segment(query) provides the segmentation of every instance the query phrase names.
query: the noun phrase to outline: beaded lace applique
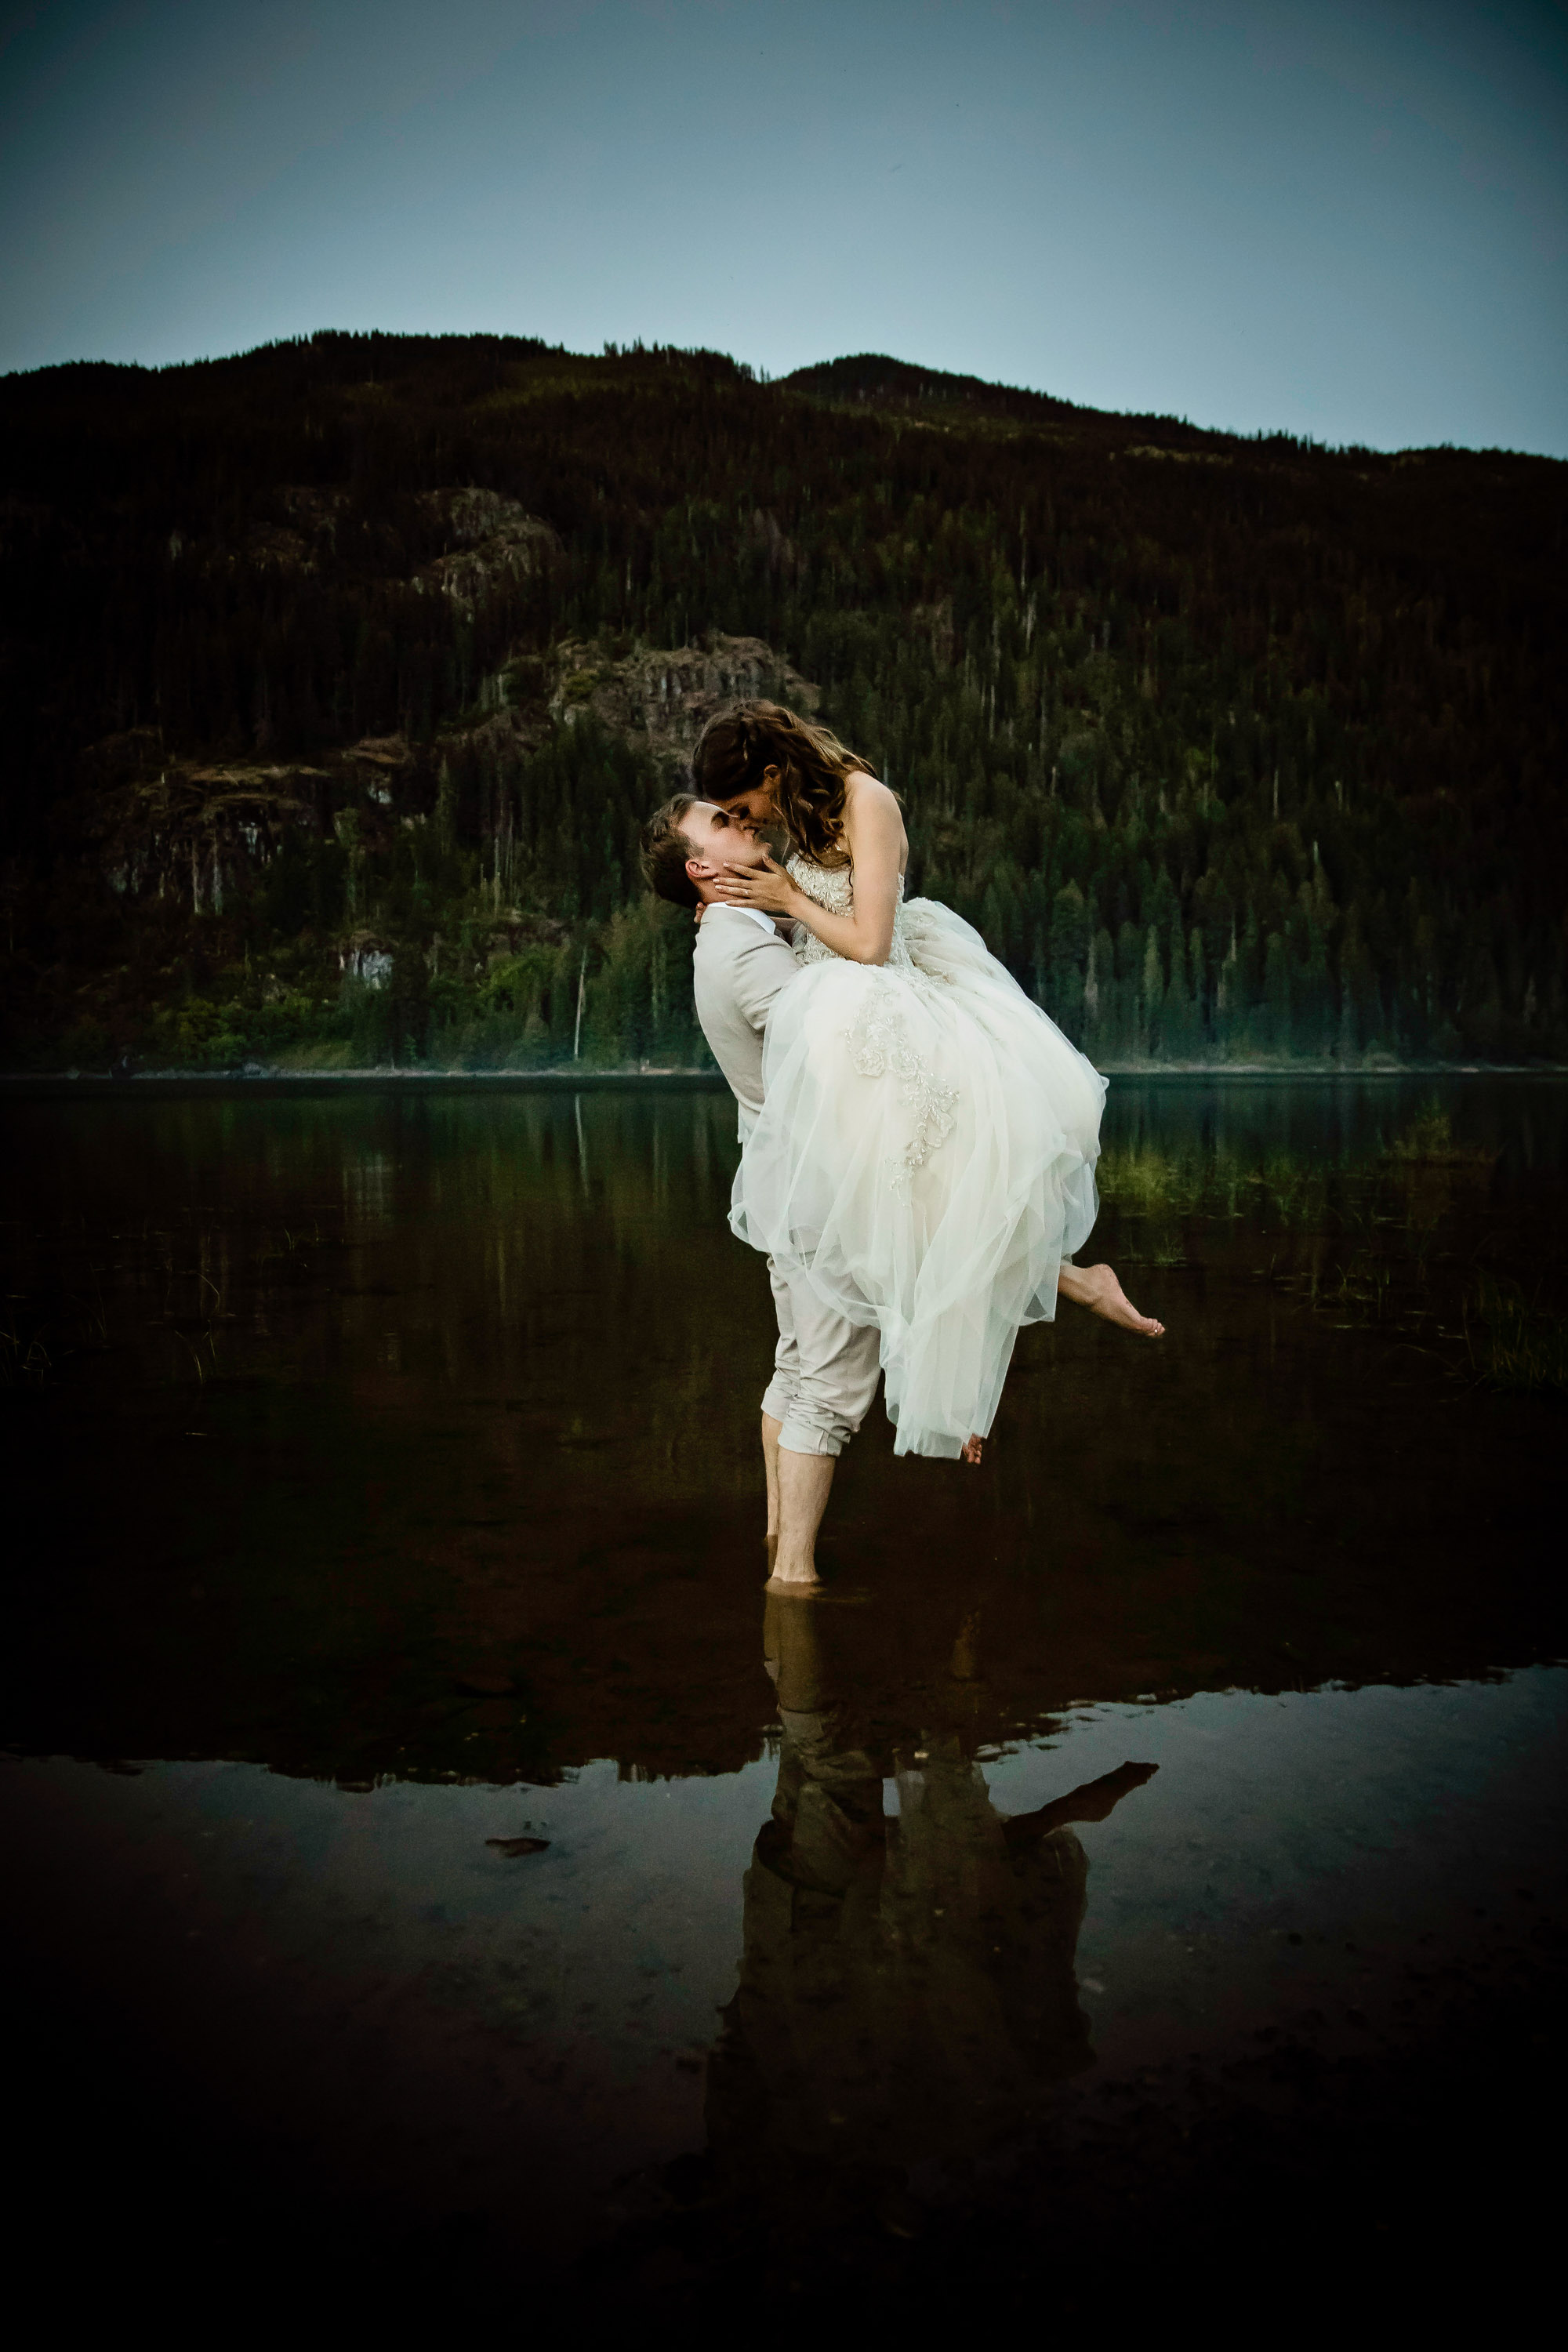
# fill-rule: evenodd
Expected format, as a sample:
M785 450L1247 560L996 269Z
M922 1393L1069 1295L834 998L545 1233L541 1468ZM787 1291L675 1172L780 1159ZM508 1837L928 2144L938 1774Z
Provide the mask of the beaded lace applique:
M827 869L797 854L787 860L787 870L799 887L828 912L847 917L854 912L852 867ZM908 945L903 904L903 877L900 877L895 906L893 936L886 968L913 972L916 969ZM831 959L836 952L814 934L807 932L805 943L797 951L801 963L811 963Z
M876 1079L891 1073L900 1083L900 1099L913 1115L910 1139L885 1164L890 1185L900 1199L908 1199L912 1177L953 1132L959 1089L939 1082L931 1066L910 1045L896 987L886 977L896 971L903 982L929 988L935 984L914 963L905 934L902 877L895 907L893 940L886 966L867 968L871 983L860 1018L842 1032L858 1075ZM847 915L853 913L852 868L826 869L798 855L788 861L788 870L799 887L830 913ZM835 951L808 931L799 960L811 964L834 957Z
M911 1047L894 990L879 980L866 1013L843 1033L858 1075L875 1079L891 1072L900 1082L900 1098L913 1115L910 1136L902 1150L885 1162L890 1184L901 1199L909 1199L910 1180L954 1130L958 1088L940 1083L928 1062Z

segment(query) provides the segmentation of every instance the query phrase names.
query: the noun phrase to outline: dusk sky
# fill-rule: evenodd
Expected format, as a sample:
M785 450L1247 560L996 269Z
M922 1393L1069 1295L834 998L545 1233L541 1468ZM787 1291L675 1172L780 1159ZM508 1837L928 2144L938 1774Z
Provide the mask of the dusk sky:
M87 357L165 363L325 328L528 333L584 352L634 340L719 348L773 373L869 350L1117 408L1389 447L1450 441L1568 455L1568 10L1560 0L1258 0L1258 5L1074 0L44 0L0 12L0 370Z

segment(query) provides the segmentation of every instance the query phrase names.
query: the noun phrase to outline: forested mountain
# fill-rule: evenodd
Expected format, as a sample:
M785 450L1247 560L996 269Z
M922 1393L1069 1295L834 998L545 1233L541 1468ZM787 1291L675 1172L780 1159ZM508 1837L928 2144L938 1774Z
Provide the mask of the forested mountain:
M80 364L0 382L6 766L3 842L8 1063L196 1066L412 1061L508 1066L695 1061L685 919L644 898L636 872L637 821L675 780L700 719L731 694L763 689L821 712L903 794L913 852L910 883L970 916L1029 990L1101 1061L1568 1057L1563 590L1567 467L1542 458L1436 448L1391 457L1116 415L863 356L767 383L717 354L635 349L584 359L520 339L323 336L163 372Z

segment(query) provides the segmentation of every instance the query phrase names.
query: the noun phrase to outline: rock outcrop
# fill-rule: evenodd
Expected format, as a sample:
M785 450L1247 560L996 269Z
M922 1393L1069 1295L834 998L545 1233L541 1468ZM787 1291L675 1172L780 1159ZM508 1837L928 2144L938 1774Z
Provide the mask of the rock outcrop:
M714 633L698 646L642 651L611 659L597 643L567 641L558 648L548 708L552 718L570 725L590 711L606 727L649 751L688 757L709 718L737 698L760 697L783 701L808 715L817 709L820 693L759 638Z
M412 502L418 519L412 546L385 520L374 526L365 539L363 518L355 539L356 559L424 591L436 591L471 609L501 587L548 570L563 551L554 528L503 493L479 488L450 488L419 493ZM317 575L339 552L339 531L352 503L347 488L295 485L268 495L266 511L250 524L239 550L174 532L168 545L173 561L187 551L206 569L232 570L237 562L276 579ZM442 551L426 561L433 541Z
M441 527L450 549L417 574L417 585L433 587L470 607L499 587L544 571L563 551L558 535L550 525L523 509L518 501L492 490L471 488L437 490L422 494L418 502L425 514Z
M593 719L636 748L671 762L686 761L706 719L734 698L766 695L809 714L818 707L819 691L760 639L712 633L700 645L616 654L600 641L566 640L546 655L520 655L483 682L468 722L422 744L393 733L321 751L310 761L206 761L173 757L160 730L142 727L100 740L80 756L91 860L116 896L200 918L230 915L258 886L290 835L333 842L343 856L344 930L335 942L342 971L374 988L386 982L390 946L365 928L367 871L401 830L440 822L441 793L454 756L466 752L492 781L511 778L554 730ZM505 563L527 564L555 545L553 535L510 500L476 491L437 494L454 536L468 541L425 571L453 594L479 593ZM487 936L489 964L530 944L558 945L568 927L540 911L510 905L512 877L500 844L510 839L508 814L492 846L494 901ZM470 562L481 568L470 578L453 568Z
M188 899L193 914L222 914L241 876L268 864L289 829L319 824L317 785L327 781L327 770L300 766L207 765L174 761L151 774L116 782L99 799L94 829L101 870L110 887L121 898ZM118 739L93 749L106 765Z

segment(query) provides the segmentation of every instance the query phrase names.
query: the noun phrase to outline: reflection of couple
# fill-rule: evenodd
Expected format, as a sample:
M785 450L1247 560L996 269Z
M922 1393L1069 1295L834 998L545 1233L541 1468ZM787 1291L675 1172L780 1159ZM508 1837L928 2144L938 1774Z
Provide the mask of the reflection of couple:
M1131 1329L1157 1337L1163 1327L1131 1308L1110 1268L1070 1265L1098 1213L1094 1175L1105 1083L954 913L931 900L902 898L908 845L897 799L828 733L774 704L752 701L710 721L693 755L697 793L670 800L644 830L645 871L661 896L700 910L693 986L700 1025L740 1103L743 1150L731 1213L735 1232L767 1255L780 1327L775 1372L762 1406L775 1581L798 1588L815 1582L814 1547L838 1451L860 1424L881 1370L899 1451L976 1461L993 1422L1018 1328L1054 1316L1058 1292ZM788 836L787 866L775 865L762 836L769 829Z
M1000 1814L962 1735L931 1725L886 1759L864 1748L823 1657L821 1613L770 1596L763 1640L784 1733L776 1796L746 1876L741 1979L709 2069L708 2125L714 2155L742 2187L752 2169L804 2168L822 2189L821 2167L840 2182L858 2177L874 2200L898 2200L910 2169L936 2158L963 2158L1005 2142L1026 2125L1049 2089L1091 2063L1088 2021L1079 2005L1074 1958L1085 1903L1088 1860L1071 1824L1101 1821L1156 1768L1131 1762L1027 1815ZM900 1810L884 1816L882 1772L893 1764ZM959 1673L973 1674L963 1635L954 1660Z

